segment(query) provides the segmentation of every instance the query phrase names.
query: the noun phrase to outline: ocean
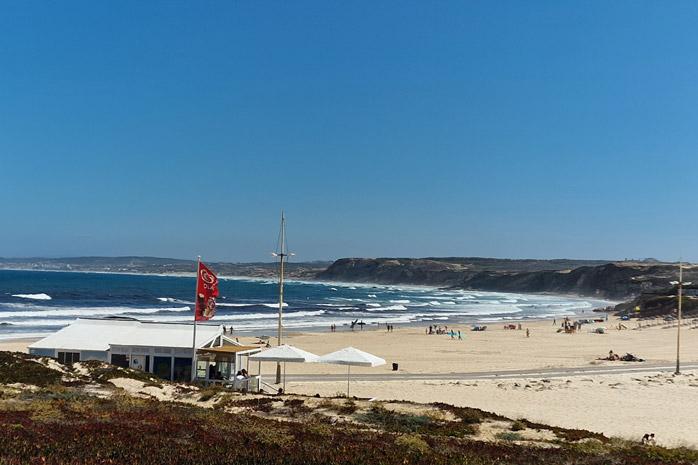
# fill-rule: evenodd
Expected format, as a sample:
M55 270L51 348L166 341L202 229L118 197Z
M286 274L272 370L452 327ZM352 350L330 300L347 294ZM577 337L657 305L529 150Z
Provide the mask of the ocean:
M554 318L577 314L607 305L606 301L585 298L440 289L425 287L291 281L286 282L285 290L284 327L288 330L327 330L332 323L341 328L357 318L369 327L383 324L427 326L433 324L445 325L457 323L493 323L520 319ZM193 276L177 276L0 270L0 338L28 337L54 332L79 317L127 317L158 322L190 322L193 318L192 306L195 281ZM212 322L233 326L236 331L258 335L275 335L278 306L278 284L274 280L221 277L217 313Z

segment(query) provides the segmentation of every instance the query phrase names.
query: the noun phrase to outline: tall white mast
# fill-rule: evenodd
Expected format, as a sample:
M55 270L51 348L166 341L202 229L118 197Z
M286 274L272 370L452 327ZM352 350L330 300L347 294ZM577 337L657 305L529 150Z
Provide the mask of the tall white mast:
M286 237L285 216L282 210L281 217L281 223L280 227L278 251L272 255L279 258L279 300L278 315L277 338L277 346L282 345L283 333L283 313L284 279L284 275L285 261L287 261L289 255L294 255L288 253L286 242ZM276 379L276 384L281 383L281 364L277 362Z

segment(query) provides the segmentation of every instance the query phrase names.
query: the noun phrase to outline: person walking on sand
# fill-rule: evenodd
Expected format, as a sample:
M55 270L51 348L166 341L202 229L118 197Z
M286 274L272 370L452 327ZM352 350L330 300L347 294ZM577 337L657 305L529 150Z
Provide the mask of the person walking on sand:
M458 330L458 339L461 340L462 340L462 337L461 332L462 331Z
M526 332L526 337L529 338L530 336L530 331L527 327Z

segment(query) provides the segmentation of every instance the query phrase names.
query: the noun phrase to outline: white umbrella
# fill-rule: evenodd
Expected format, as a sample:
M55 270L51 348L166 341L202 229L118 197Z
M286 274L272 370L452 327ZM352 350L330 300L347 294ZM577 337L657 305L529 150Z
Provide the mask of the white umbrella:
M323 363L343 365L347 365L347 397L349 397L350 367L353 366L374 367L386 364L384 359L352 347L348 347L319 357L315 360L316 362Z
M253 355L248 358L252 361L257 361L261 363L263 361L284 362L284 392L286 387L285 378L285 362L299 363L312 362L317 360L318 356L293 346L284 344L261 352Z

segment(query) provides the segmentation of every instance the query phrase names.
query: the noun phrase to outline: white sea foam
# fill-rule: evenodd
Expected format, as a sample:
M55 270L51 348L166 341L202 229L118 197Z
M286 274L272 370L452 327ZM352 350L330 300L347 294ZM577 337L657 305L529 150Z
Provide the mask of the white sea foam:
M403 299L405 300L390 300L390 303L399 304L409 304L410 302L410 300L409 300Z
M372 298L377 298L376 294L368 294L367 297Z
M71 323L74 318L66 318L60 319L52 318L31 319L6 322L16 327L29 326L65 326ZM216 315L210 322L258 320L275 320L278 315L271 313L267 314L259 313L251 313L253 314ZM141 318L145 321L166 322L190 322L192 319L187 316L165 315L159 315L149 318ZM284 314L284 319L291 319L309 317L318 317L326 312L322 310L317 311L302 311ZM88 315L69 315L75 318ZM53 314L48 316L55 317L60 315ZM0 323L4 322L0 319ZM269 327L273 326L269 323Z
M0 312L0 322L7 319L46 317L50 318L61 317L74 317L107 316L155 314L161 312L184 312L191 311L190 307L145 308L119 307L50 307L30 306L29 310L19 311Z
M47 294L43 293L40 293L36 294L13 294L12 297L35 300L52 300L52 297Z
M404 311L408 308L403 305L394 305L390 306L382 307L383 306L367 308L366 311L373 312L394 311Z
M194 305L194 302L168 297L158 297L157 300L168 303L176 303L186 305Z
M258 303L254 302L246 303L225 303L217 302L216 305L218 307L244 307L263 306L271 308L278 308L279 304L277 303ZM288 307L288 303L284 302L282 307Z

